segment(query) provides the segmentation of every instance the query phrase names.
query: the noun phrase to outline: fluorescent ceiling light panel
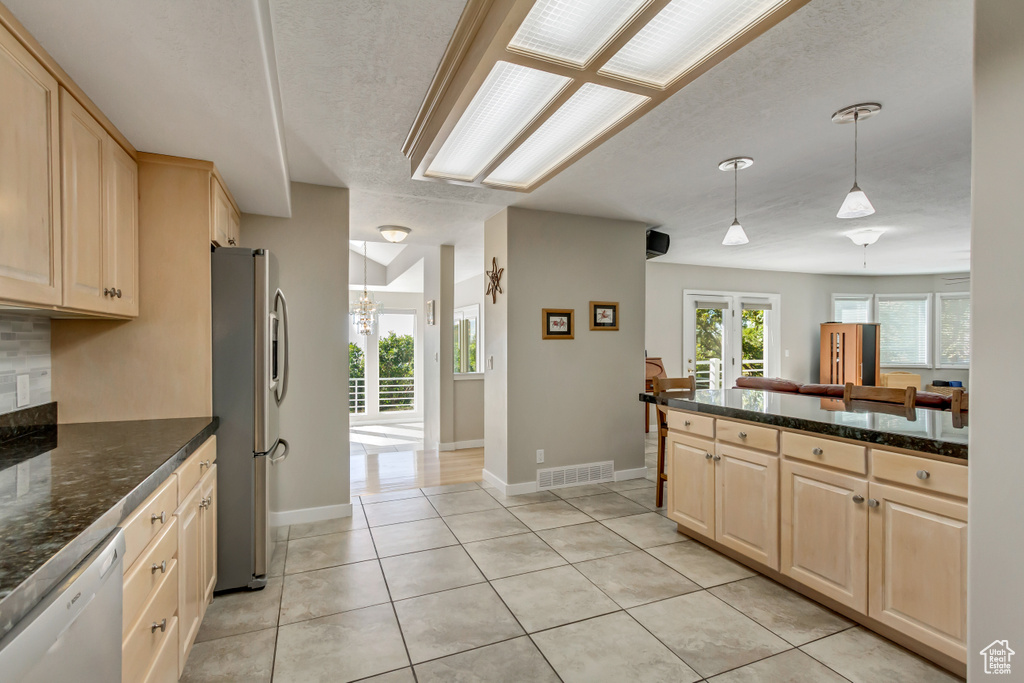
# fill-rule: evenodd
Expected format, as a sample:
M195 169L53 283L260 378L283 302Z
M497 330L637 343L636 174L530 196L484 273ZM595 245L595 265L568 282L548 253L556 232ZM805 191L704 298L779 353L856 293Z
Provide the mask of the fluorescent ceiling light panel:
M472 182L558 95L571 82L570 78L500 61L495 65L427 169L426 176Z
M673 0L660 12L600 69L599 73L661 88L665 87L784 2L779 0Z
M531 186L560 164L601 135L650 99L644 96L587 82L517 148L484 180L484 184L523 188Z
M649 4L650 0L537 0L509 44L510 50L566 63L579 68L585 67L639 11Z

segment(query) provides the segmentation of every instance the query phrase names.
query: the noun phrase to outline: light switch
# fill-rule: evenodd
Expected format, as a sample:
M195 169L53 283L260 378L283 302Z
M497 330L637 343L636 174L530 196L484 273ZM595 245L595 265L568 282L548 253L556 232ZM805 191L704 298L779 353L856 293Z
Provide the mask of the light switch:
M487 361L487 369L489 370L493 370L494 366L494 360L493 356L488 356Z
M20 408L29 405L30 401L30 378L28 374L17 375L16 385L17 401L16 407Z

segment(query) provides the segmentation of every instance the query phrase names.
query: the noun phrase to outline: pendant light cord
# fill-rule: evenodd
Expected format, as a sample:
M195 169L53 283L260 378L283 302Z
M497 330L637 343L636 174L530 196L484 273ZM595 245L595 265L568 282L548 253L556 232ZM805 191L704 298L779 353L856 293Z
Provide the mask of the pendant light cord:
M855 134L855 140L854 169L855 173L854 184L856 187L857 183L857 171L858 149L858 130L859 110L855 110L854 114Z
M738 170L738 162L733 162L734 172L734 223L738 220L737 200Z
M364 298L368 298L367 272L367 244L365 240L364 243L364 293Z

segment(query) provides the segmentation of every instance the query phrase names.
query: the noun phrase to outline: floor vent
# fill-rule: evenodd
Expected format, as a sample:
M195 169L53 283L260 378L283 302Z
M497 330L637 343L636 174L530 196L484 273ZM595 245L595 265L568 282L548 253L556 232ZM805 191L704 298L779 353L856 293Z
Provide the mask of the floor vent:
M537 486L538 490L557 488L592 483L613 481L614 475L614 461L603 462L554 468L541 469L537 471Z

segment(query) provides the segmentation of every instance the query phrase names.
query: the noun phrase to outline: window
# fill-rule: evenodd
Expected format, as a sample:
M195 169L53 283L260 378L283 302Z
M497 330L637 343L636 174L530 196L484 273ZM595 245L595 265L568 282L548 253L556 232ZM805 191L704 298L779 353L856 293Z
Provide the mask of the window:
M871 322L873 295L849 294L832 294L832 321L844 323L866 323Z
M970 359L970 319L971 305L969 292L961 293L940 293L936 295L936 341L937 351L936 366L942 368L968 368Z
M454 373L475 373L480 372L479 359L480 352L479 335L479 305L470 305L455 310L453 335L454 351Z
M876 299L876 320L880 325L881 366L894 367L929 367L931 294L904 294L902 295L878 295Z

